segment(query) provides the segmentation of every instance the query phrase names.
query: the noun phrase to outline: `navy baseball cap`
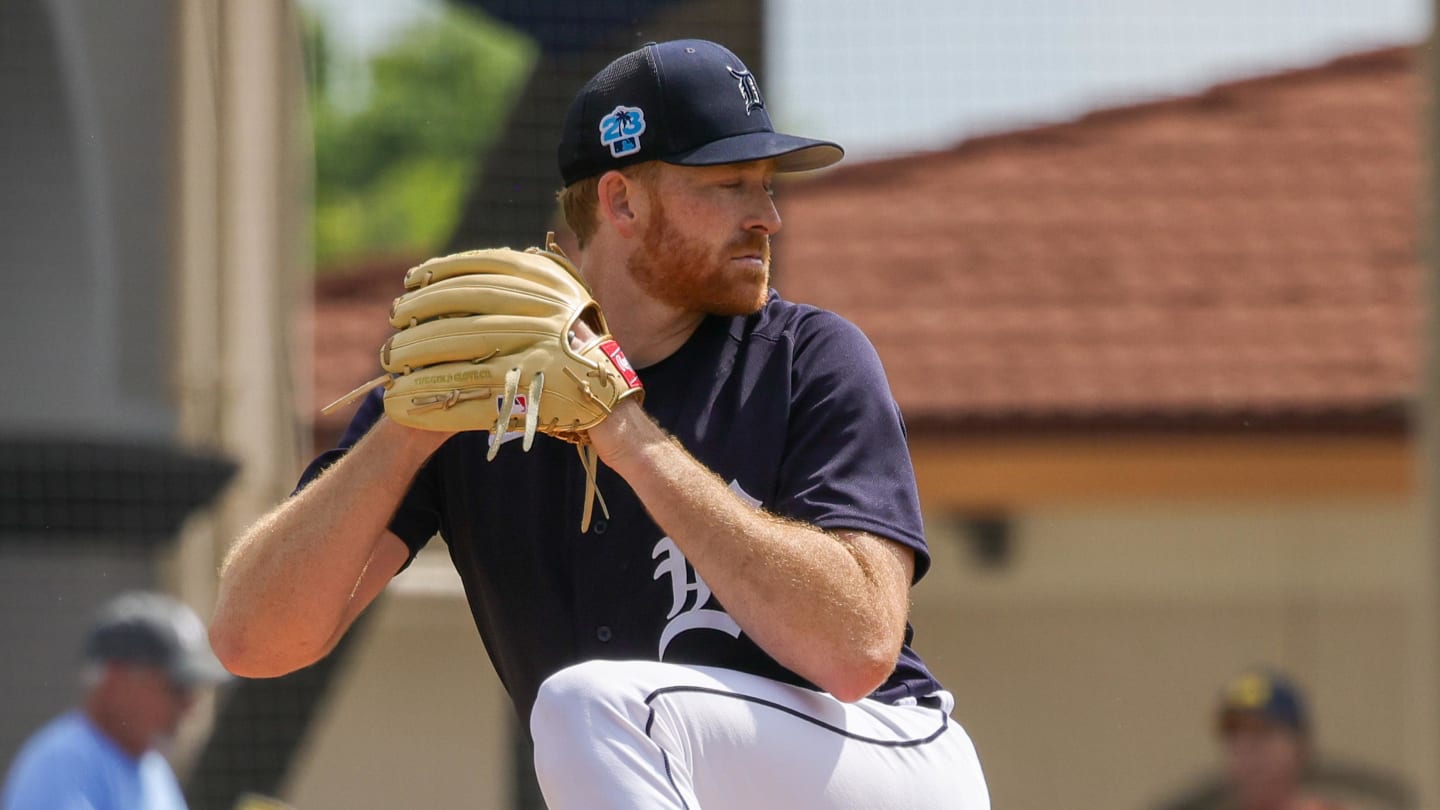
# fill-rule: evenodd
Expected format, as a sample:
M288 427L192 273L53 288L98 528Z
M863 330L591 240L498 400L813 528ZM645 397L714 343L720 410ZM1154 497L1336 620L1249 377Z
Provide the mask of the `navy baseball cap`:
M565 185L618 168L650 160L693 166L726 164L774 158L780 172L804 171L828 166L843 158L843 149L834 143L775 132L754 76L730 50L711 41L691 39L648 44L611 62L582 87L567 112L558 153L559 168Z
M1257 669L1242 673L1229 682L1222 692L1217 715L1218 724L1222 734L1231 731L1237 721L1246 716L1258 716L1275 725L1287 728L1298 734L1307 734L1309 722L1304 700L1298 687L1286 676L1270 670Z
M164 670L172 682L184 686L218 684L231 677L210 648L203 622L189 607L165 595L147 592L129 592L121 595L102 608L86 640L83 657L92 662L114 661L156 667Z

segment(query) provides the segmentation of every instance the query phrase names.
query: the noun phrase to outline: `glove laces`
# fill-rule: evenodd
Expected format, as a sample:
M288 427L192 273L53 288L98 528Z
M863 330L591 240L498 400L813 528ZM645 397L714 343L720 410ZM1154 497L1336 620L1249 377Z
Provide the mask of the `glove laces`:
M592 521L594 504L598 503L605 518L609 518L608 506L598 489L596 481L599 463L598 454L593 445L586 443L576 445L576 450L586 474L584 505L581 524L581 533L588 532ZM491 427L489 445L486 456L487 461L494 461L502 443L501 438L509 423L509 416L513 409L519 389L520 367L509 369L506 375L504 392L499 403L499 416ZM526 452L530 450L539 425L540 403L544 388L544 372L535 372L528 390L522 442L522 450Z
M508 427L510 417L517 397L521 372L520 367L510 368L506 375L504 392L498 405L498 415L490 430L490 438L487 461L493 461L498 452L502 435ZM544 385L544 372L536 372L529 387L526 408L522 445L524 451L528 452L531 448L538 426L540 403Z
M596 477L598 470L598 453L592 444L576 445L576 449L586 473L586 484L584 504L581 525L582 534L589 530L593 513L593 506L597 501L605 518L609 519L608 507L596 484Z

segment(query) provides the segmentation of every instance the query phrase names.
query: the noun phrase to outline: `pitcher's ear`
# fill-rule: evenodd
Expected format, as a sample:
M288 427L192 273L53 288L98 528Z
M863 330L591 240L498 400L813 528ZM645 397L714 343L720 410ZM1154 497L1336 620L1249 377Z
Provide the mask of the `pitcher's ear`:
M624 238L632 238L639 233L648 209L643 191L636 179L629 177L616 169L601 175L597 188L599 217L607 222Z

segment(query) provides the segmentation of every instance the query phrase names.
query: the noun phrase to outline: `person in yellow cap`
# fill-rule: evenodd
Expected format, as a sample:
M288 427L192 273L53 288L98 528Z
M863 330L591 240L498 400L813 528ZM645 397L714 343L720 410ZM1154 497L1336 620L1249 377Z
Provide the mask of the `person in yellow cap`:
M1217 711L1217 727L1223 749L1228 801L1224 806L1236 810L1345 810L1345 805L1305 792L1302 782L1311 758L1310 722L1301 692L1290 679L1276 672L1257 669L1238 674L1223 690Z

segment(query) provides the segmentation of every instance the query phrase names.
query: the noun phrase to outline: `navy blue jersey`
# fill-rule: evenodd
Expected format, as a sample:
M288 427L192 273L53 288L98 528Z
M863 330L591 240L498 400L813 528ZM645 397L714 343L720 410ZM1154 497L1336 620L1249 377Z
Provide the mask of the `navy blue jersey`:
M597 484L610 510L608 520L597 513L588 533L579 532L585 492L585 473L572 445L540 435L528 454L515 441L504 444L494 462L485 461L488 433L472 432L453 436L421 469L389 526L416 553L437 531L447 542L485 646L521 717L526 717L543 679L568 665L591 659L642 659L725 667L814 688L768 656L741 631L619 475L601 465ZM679 351L640 372L645 388L644 409L706 467L723 478L737 495L774 513L829 530L857 529L894 540L915 550L917 581L929 565L914 477L900 415L872 345L857 328L833 313L783 301L773 291L761 312L746 317L708 317ZM926 695L940 688L909 646L913 631L908 627L896 671L872 697L888 702ZM338 448L318 457L302 479L302 486L364 434L384 410L379 391L366 399Z

